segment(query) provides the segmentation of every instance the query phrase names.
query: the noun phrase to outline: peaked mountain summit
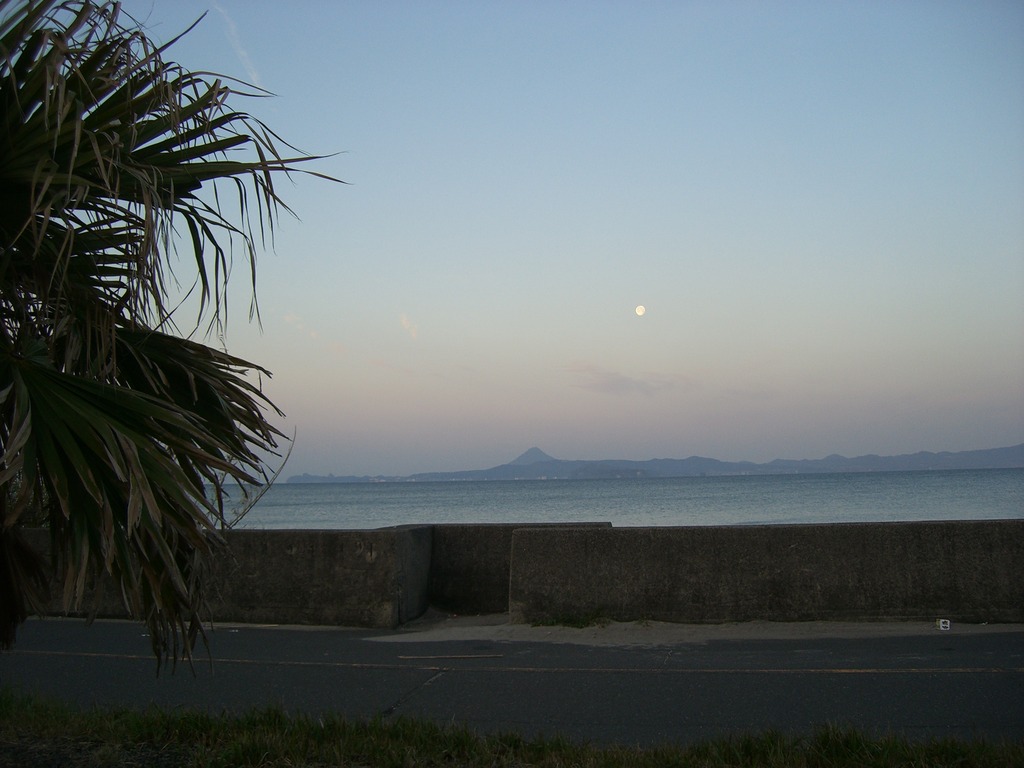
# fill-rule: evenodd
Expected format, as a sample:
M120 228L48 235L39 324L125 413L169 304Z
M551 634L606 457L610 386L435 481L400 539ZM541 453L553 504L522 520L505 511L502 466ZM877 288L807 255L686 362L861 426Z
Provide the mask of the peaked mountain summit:
M508 464L514 466L525 466L541 462L551 462L557 460L536 447L532 447L526 451Z

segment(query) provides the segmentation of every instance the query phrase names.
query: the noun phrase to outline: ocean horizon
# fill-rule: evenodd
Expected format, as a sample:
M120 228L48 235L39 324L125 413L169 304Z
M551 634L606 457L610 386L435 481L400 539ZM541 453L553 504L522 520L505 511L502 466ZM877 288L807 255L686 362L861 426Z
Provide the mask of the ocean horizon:
M280 483L272 485L235 525L244 529L365 529L400 525L445 524L610 522L614 526L761 525L1024 518L1024 469L971 469L622 479L482 480L407 482ZM235 498L228 501L229 521L233 505L237 512L243 500Z

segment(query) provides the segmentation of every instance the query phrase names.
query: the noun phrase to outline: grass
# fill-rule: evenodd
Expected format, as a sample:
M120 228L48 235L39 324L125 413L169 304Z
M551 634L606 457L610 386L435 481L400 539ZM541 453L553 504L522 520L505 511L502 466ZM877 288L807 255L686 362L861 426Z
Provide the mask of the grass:
M561 739L527 740L515 735L478 736L463 728L408 720L347 721L337 716L288 715L278 710L255 711L242 716L214 715L185 711L80 710L0 687L0 766L88 768L95 766L138 766L142 768L351 766L409 768L413 766L485 766L489 768L633 766L715 768L756 766L796 768L844 768L882 766L982 768L1024 765L1024 744L994 744L948 740L912 742L897 738L870 739L850 730L825 728L806 738L785 736L772 732L742 738L713 740L687 747L644 749L622 747L602 748L576 745Z

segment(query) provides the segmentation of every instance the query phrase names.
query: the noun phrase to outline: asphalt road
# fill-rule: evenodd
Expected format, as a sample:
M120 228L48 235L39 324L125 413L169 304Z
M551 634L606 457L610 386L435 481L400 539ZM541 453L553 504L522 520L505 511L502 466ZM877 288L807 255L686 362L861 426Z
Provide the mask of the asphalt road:
M580 742L652 746L775 729L785 733L808 733L825 724L850 725L872 734L897 733L916 740L937 737L1024 741L1024 627L1017 625L955 625L945 632L930 624L744 624L704 627L663 624L619 624L579 629L508 625L504 617L435 617L396 631L314 627L218 626L209 633L209 657L200 647L193 672L187 664L159 675L141 624L100 620L88 627L78 619L31 620L20 630L15 650L0 655L0 683L82 705L178 708L239 712L266 705L310 713L333 711L352 718L412 717L466 725L479 732L517 732L527 737L561 735Z

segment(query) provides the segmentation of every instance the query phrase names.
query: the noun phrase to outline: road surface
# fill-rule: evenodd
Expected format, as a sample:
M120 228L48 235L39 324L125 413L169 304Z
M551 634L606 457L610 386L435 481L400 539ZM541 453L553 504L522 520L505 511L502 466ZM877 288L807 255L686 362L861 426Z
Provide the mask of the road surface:
M561 735L580 742L650 746L771 730L805 735L826 724L852 726L873 735L895 733L914 739L953 737L999 741L1024 739L1024 627L1017 625L954 625L944 632L931 623L674 625L657 623L615 624L580 629L510 625L504 617L432 617L395 631L341 628L220 625L209 632L209 654L200 645L193 671L185 664L158 674L142 624L57 618L29 621L19 632L16 649L0 655L0 683L85 706L195 708L217 713L272 706L306 714L333 711L352 718L409 717L465 725L480 733L515 732L527 737Z

